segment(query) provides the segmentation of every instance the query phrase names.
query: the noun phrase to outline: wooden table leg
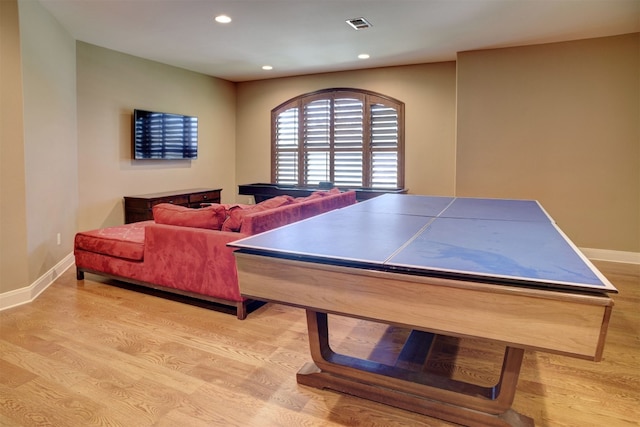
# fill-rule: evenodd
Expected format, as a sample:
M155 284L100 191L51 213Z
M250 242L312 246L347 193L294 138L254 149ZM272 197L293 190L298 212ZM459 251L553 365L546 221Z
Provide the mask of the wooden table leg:
M533 422L530 418L522 416L510 409L514 396L524 351L518 348L507 347L499 381L494 387L484 387L455 380L437 375L400 368L336 353L329 346L328 314L307 310L307 317L311 355L314 363L305 365L297 374L298 383L318 388L327 388L419 413L470 426L533 426Z

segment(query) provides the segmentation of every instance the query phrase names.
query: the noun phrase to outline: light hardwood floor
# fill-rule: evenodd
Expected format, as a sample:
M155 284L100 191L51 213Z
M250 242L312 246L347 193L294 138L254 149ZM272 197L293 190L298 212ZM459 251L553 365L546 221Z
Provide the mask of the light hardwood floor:
M0 426L12 426L444 426L452 424L342 394L297 385L295 377L298 370L309 358L304 310L272 304L263 305L242 321L229 314L113 285L94 275L78 283L71 268L31 304L0 312ZM597 265L620 290L612 315L602 363L597 363L527 350L513 409L534 419L537 426L639 426L640 415L640 267L601 262ZM436 341L439 351L424 368L488 386L496 379L500 345L471 340L443 339ZM405 330L359 320L330 317L332 344L337 351L391 363L407 335Z

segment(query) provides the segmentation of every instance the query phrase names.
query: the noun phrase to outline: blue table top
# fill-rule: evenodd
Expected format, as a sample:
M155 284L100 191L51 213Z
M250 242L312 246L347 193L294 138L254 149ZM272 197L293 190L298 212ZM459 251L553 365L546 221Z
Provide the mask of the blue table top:
M556 225L537 201L441 197L388 194L234 242L232 246L266 255L289 257L301 260L423 275L431 275L489 283L542 286L563 289L616 292L615 288L584 256Z

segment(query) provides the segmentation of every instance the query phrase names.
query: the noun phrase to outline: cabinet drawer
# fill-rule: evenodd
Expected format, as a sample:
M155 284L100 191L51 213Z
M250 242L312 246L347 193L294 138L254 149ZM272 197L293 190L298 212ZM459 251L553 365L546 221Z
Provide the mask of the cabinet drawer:
M220 191L213 191L209 192L193 194L189 196L189 203L193 204L194 203L200 203L204 202L213 203L220 203Z
M176 196L173 196L158 198L149 201L151 207L158 204L163 203L169 203L177 205L186 205L189 203L189 199L188 195L180 195Z

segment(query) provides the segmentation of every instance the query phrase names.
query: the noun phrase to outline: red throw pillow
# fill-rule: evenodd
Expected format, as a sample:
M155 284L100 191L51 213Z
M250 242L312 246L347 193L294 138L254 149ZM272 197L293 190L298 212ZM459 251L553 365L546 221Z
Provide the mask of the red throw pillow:
M242 222L243 216L244 216L243 212L244 210L243 206L238 205L228 208L228 215L222 226L222 231L229 231L236 232L240 229Z
M319 190L312 193L311 196L322 196L322 197L331 195L336 194L340 194L341 192L339 188L335 187L329 190Z
M262 210L271 209L289 204L293 203L295 199L291 196L287 195L280 195L282 196L277 196L263 201L257 204L256 207L261 206Z
M167 203L163 203L154 206L152 210L154 221L159 224L172 225L207 229L220 230L226 218L226 211L225 207L219 204L212 204L209 206L201 208L191 208Z
M294 198L288 195L284 195L271 198L252 206L232 206L228 211L228 216L222 227L222 231L232 231L236 232L241 229L243 220L246 215L275 208L293 203Z

